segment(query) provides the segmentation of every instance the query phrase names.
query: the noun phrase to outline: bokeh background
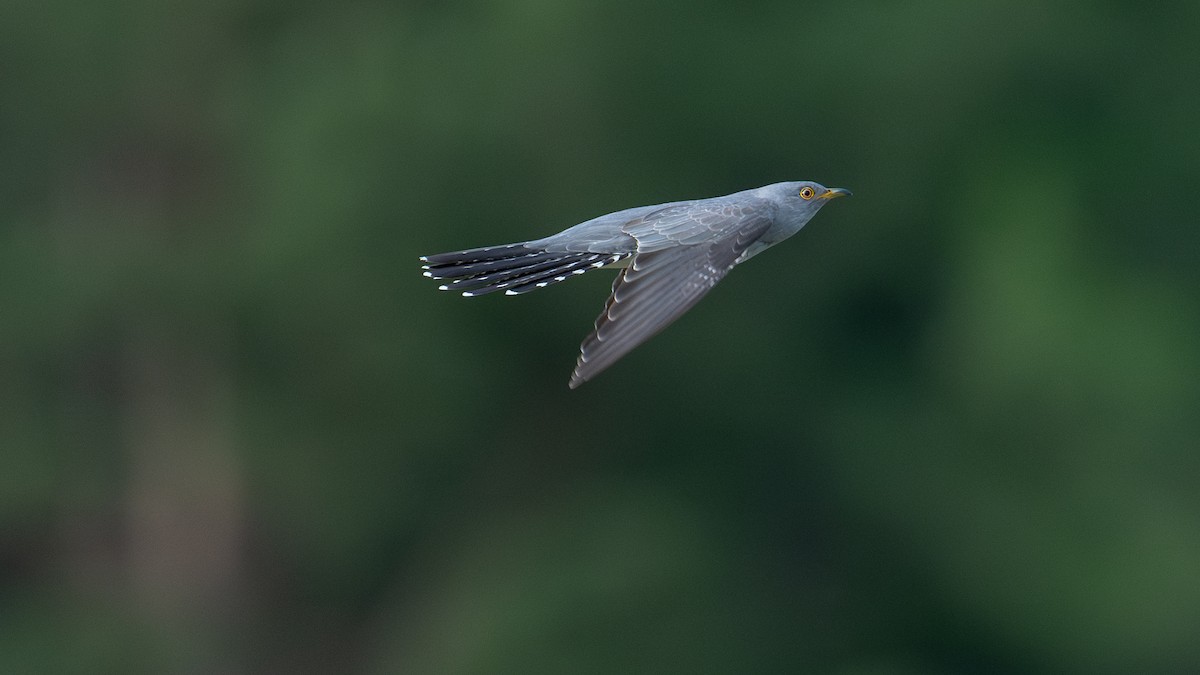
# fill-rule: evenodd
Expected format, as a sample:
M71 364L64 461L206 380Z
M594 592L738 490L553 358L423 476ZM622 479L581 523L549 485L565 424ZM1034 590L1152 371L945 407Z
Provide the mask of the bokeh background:
M1200 4L948 2L431 2L227 0L9 0L0 12L0 672L89 673L828 673L839 675L950 673L1200 673L1200 85ZM530 296L460 299L419 276L418 254L539 237L616 208L729 192L794 178L853 188L794 238L737 271L689 315L578 392L565 387L579 343L602 306L612 275L596 273Z

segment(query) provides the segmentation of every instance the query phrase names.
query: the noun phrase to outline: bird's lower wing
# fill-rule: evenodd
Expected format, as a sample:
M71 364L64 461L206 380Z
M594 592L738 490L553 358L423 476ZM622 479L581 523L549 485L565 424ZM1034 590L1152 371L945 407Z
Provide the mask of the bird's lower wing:
M720 239L708 243L678 246L635 255L629 266L618 275L604 310L595 321L595 329L582 343L580 356L569 383L572 390L595 376L674 321L699 301L732 269L740 255L770 227L769 218L753 218Z

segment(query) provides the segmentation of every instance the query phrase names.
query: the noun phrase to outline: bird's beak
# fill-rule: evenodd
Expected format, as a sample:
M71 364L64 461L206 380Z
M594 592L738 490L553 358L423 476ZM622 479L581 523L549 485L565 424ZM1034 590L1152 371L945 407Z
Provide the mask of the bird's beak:
M820 199L830 199L847 196L852 196L852 192L850 190L842 188L830 188L820 195Z

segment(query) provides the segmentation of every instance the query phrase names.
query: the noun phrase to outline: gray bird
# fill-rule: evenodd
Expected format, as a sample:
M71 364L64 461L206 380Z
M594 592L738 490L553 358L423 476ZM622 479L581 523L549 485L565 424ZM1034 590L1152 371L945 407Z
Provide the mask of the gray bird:
M460 291L466 298L503 290L508 295L522 294L598 268L620 268L603 311L595 321L595 329L583 342L577 364L568 385L573 389L589 380L685 313L735 266L798 232L831 199L852 194L849 190L804 181L778 183L719 197L631 208L594 218L542 239L420 257L426 277L447 281L439 290Z

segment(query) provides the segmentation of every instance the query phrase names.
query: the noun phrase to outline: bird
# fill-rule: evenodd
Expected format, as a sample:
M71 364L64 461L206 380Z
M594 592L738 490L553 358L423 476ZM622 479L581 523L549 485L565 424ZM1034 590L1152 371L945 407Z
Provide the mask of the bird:
M575 390L686 313L737 265L799 232L822 207L833 199L853 194L846 188L827 188L811 180L775 183L718 197L679 201L625 209L593 218L542 239L421 256L423 276L444 282L438 289L473 297L502 291L507 295L521 295L594 270L615 268L619 270L606 303L591 332L581 343L579 358L567 385Z

